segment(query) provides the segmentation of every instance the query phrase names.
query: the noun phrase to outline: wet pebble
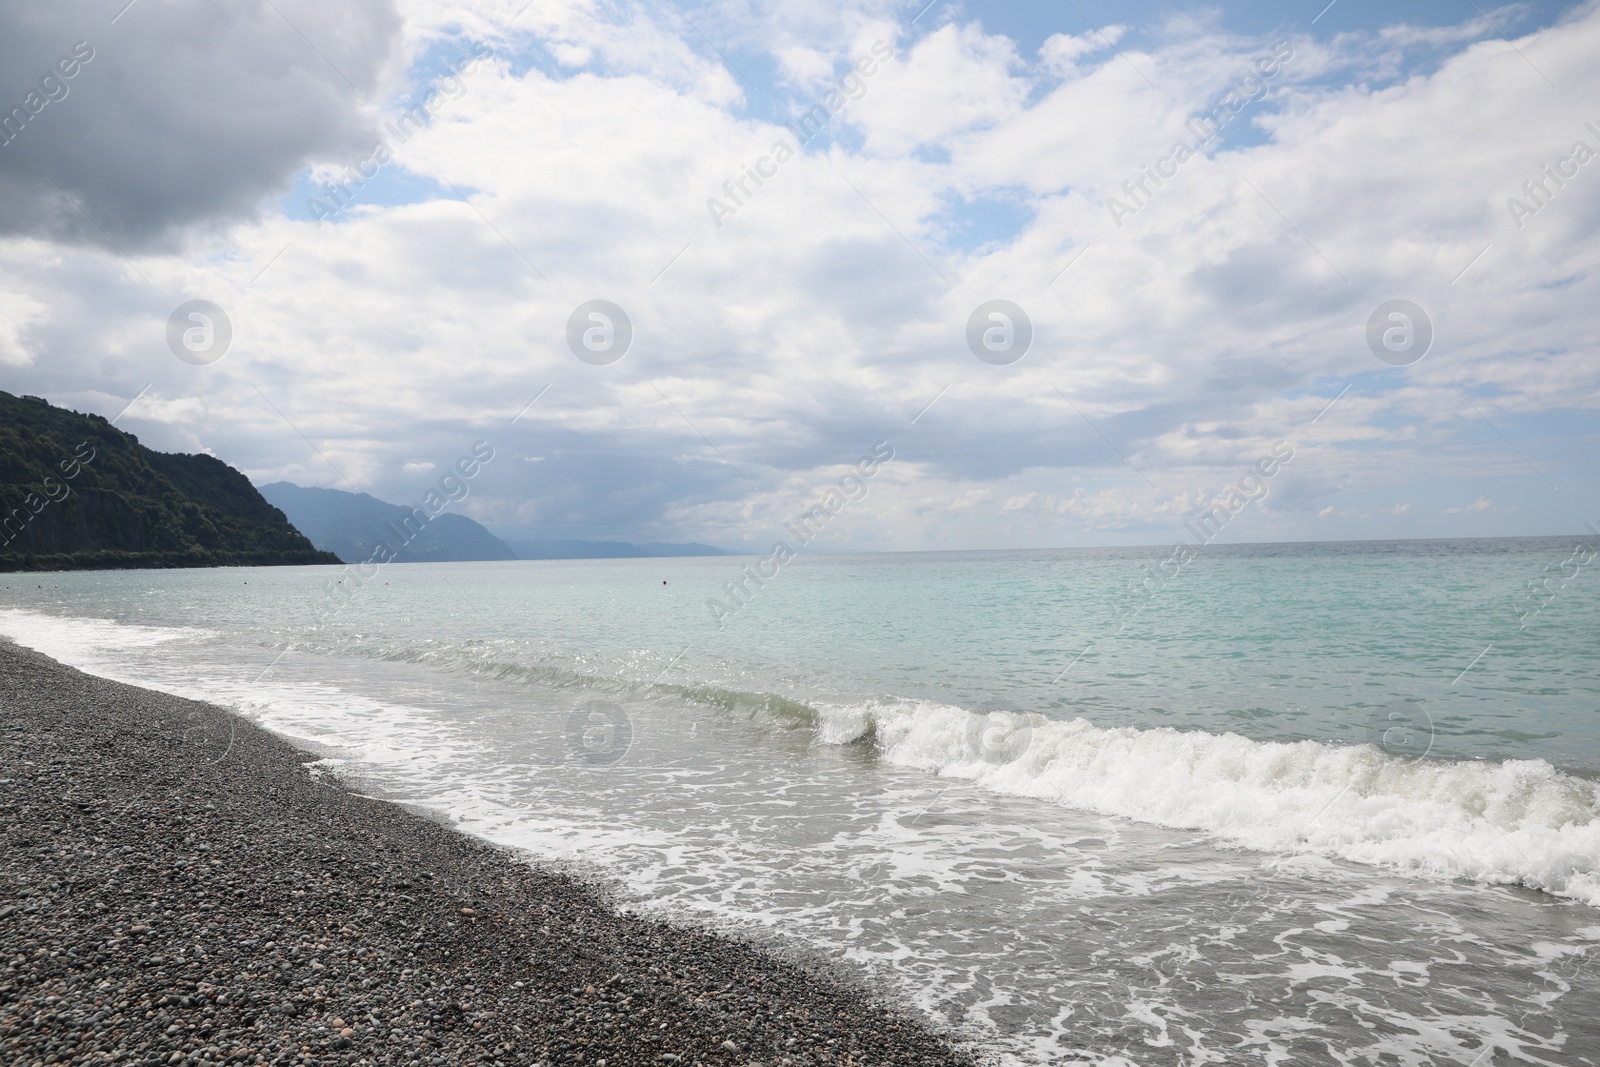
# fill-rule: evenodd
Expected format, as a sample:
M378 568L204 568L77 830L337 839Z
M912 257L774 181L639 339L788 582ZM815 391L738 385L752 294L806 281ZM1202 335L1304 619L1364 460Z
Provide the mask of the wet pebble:
M972 1057L857 989L727 937L620 914L591 886L523 861L392 805L368 800L304 768L313 758L243 720L234 722L225 759L192 740L195 716L229 717L219 709L92 678L0 640L0 777L12 783L0 792L0 961L0 1064L66 1063L123 1067L300 1067L304 1065L694 1065L709 1067L973 1066Z

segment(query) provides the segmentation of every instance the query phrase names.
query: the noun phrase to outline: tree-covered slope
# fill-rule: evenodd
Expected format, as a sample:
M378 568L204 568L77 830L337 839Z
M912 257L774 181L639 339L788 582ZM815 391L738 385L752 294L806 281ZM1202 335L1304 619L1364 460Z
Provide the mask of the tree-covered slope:
M18 397L0 390L0 570L336 563L336 557L318 550L236 470L212 456L158 453L139 444L134 436L114 428L103 417L66 411L33 397Z

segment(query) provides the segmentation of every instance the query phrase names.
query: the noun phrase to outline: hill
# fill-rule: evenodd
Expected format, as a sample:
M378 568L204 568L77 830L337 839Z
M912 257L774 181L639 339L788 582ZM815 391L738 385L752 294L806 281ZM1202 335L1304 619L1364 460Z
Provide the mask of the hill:
M336 558L319 551L236 470L213 456L159 453L141 445L134 435L115 429L105 418L54 407L38 397L18 397L0 390L0 571L237 565L332 564Z
M599 541L513 541L507 543L520 559L526 560L718 556L727 554L719 549L699 543L648 543L636 545L624 542Z
M378 542L398 547L395 562L429 562L507 560L518 558L508 546L475 521L460 515L445 512L429 520L423 510L383 502L369 495L326 488L302 487L286 481L260 486L261 495L285 513L296 528L304 532L318 549L331 552L348 564L370 559Z

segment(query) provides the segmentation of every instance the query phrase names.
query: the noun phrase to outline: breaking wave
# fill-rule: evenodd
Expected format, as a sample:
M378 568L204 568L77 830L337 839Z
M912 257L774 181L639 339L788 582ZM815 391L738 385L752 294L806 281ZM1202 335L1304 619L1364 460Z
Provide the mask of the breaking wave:
M923 701L875 701L818 708L818 739L836 745L870 737L886 762L974 781L994 791L1169 827L1206 832L1225 842L1261 851L1328 855L1426 877L1524 885L1600 906L1600 786L1536 760L1474 762L1401 758L1368 744L1336 745L1314 741L1276 742L1163 728L1100 728L1082 719L1063 721L1007 712L973 713L958 707Z

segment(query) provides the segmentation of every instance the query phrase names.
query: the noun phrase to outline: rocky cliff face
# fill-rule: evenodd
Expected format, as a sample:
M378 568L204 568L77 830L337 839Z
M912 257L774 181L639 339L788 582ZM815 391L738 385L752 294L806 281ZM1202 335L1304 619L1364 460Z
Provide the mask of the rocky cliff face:
M70 412L39 399L0 392L0 570L336 563L336 557L318 550L237 471L213 456L155 453L99 416Z

